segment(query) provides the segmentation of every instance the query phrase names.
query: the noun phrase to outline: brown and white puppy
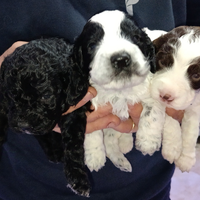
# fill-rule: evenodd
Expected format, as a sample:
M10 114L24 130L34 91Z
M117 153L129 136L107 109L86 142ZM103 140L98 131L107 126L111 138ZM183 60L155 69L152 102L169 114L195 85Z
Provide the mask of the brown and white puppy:
M199 91L200 87L200 27L194 27L182 26L176 28L164 35L153 41L156 49L156 61L157 71L151 83L151 94L154 99L162 103L164 106L173 108L177 110L185 110L184 117L180 126L178 122L167 115L163 132L162 153L164 158L170 162L174 162L179 167L181 171L189 171L196 161L195 154L195 147L199 132L200 108L200 95Z

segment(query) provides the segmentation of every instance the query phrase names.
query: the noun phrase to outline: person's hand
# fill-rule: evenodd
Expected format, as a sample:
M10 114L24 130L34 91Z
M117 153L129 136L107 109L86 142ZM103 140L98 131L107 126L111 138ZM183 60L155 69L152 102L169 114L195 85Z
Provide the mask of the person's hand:
M184 110L177 110L170 108L166 108L166 113L173 118L178 121L179 121L180 124L182 120L184 115Z
M0 57L0 67L5 58L6 57L14 52L14 50L18 47L28 43L28 42L23 41L20 41L13 43L13 45L3 53Z
M90 133L94 131L106 128L112 128L116 130L117 131L125 133L131 133L136 131L137 129L137 125L135 124L133 124L133 120L130 118L125 121L121 121L120 118L115 115L112 114L112 106L109 104L106 105L101 107L91 113L88 113L87 118L86 133Z
M143 108L142 106L143 105L139 103L134 105L129 105L129 114L133 121L136 127L137 127L139 122L140 116L141 113ZM180 122L182 121L184 115L184 111L182 110L176 110L172 108L166 108L166 113L170 116L176 120Z
M133 128L133 121L130 117L129 119L125 121L121 121L117 116L112 114L112 106L109 104L106 105L98 108L98 109L91 112L86 113L87 117L86 133L91 133L97 130L100 130L106 128L112 128L120 132L129 133L134 132L137 130L137 126L135 124ZM85 101L84 97L77 105L81 105L85 103L88 98ZM61 132L59 127L57 125L53 130L60 133ZM72 108L74 109L73 110L71 109L70 111L72 111L78 108L77 106ZM64 114L69 113L69 110L66 113Z

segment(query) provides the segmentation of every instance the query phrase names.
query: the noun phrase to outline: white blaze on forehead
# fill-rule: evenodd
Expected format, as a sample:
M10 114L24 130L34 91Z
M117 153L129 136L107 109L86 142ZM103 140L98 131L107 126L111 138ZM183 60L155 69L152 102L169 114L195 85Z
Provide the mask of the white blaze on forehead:
M123 12L116 10L114 11L105 11L99 14L94 15L91 19L92 22L96 22L100 24L106 33L107 34L111 33L112 34L114 30L116 34L116 30L120 30L120 25L123 20L125 16Z

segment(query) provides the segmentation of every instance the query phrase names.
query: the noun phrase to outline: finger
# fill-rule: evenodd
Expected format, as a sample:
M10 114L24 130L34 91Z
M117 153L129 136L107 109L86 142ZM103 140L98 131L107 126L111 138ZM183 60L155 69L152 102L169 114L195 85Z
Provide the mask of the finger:
M170 108L166 108L166 113L173 118L180 122L182 121L184 114L184 110L178 110L178 111L174 109Z
M56 123L56 125L53 130L54 131L56 132L61 133L61 131L58 125Z
M129 114L132 119L139 118L140 118L140 115L143 109L142 104L140 103L139 103L132 105L128 105L129 110Z
M110 114L107 115L101 118L98 118L97 120L87 123L86 128L86 133L91 133L97 130L99 130L109 127L109 125L113 126L117 126L119 125L121 121L120 120L117 116Z
M77 109L84 105L93 98L97 95L97 93L95 89L96 88L90 87L89 86L88 91L87 93L82 100L75 106L72 106L64 113L62 115L68 114L68 113L72 112Z
M127 119L129 120L123 121L117 126L108 126L111 128L115 129L115 130L120 132L123 133L131 133L136 132L138 128L137 124L135 124L131 118Z

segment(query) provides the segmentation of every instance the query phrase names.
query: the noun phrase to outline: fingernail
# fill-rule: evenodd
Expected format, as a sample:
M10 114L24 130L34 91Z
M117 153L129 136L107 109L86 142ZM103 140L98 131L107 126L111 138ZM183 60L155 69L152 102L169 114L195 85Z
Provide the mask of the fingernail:
M87 102L91 100L93 98L94 98L93 94L89 92L87 92L87 93L83 99L83 101Z

